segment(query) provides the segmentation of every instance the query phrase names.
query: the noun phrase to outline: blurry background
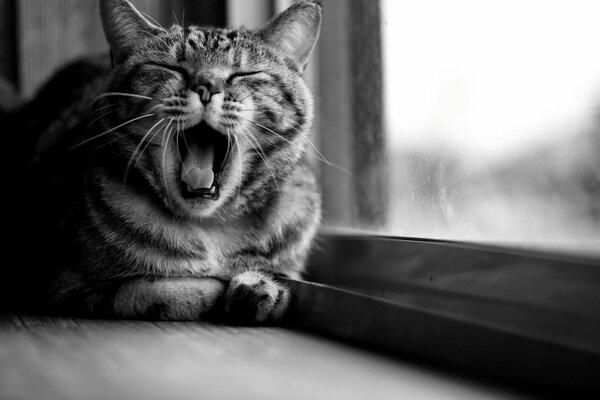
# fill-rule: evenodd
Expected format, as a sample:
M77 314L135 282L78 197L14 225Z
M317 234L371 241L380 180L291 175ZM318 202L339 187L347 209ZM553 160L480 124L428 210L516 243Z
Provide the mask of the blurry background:
M596 51L600 36L600 3L592 0L489 0L484 2L473 0L324 0L324 23L320 42L306 76L315 94L317 113L313 157L319 169L324 195L324 226L403 236L473 241L580 254L600 254L600 137L597 114L600 104L600 52ZM97 0L0 0L0 75L14 84L24 98L30 97L44 80L59 66L78 56L107 51L97 9ZM174 22L219 26L259 26L275 12L286 8L293 0L132 0L135 5L165 26Z
M600 14L600 3L592 0L509 0L495 1L459 0L445 1L439 0L409 1L383 0L386 127L389 136L391 223L383 229L402 235L507 243L514 246L535 247L600 254L600 133L597 114L600 109L600 52L595 50L600 39L600 26L595 18Z

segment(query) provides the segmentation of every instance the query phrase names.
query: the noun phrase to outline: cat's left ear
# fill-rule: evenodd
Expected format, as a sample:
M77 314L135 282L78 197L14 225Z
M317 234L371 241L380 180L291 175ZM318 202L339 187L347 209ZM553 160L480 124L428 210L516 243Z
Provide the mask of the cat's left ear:
M257 31L257 35L268 44L280 50L292 63L292 67L302 73L307 65L308 58L316 43L319 36L322 17L322 8L320 0L313 0L311 1L301 1L294 4L278 15L273 18Z
M100 0L100 13L105 35L110 47L113 59L113 63L118 63L122 61L136 44L140 43L146 39L163 31L163 29L151 23L127 0Z

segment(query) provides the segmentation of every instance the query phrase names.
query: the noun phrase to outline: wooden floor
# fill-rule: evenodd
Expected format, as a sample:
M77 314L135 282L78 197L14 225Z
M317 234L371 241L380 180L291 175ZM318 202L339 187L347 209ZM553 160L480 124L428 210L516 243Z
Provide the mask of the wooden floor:
M400 361L306 333L275 327L237 327L200 323L156 323L136 321L108 321L41 318L12 315L0 315L0 399L225 399L506 399L515 397L489 388L406 364Z

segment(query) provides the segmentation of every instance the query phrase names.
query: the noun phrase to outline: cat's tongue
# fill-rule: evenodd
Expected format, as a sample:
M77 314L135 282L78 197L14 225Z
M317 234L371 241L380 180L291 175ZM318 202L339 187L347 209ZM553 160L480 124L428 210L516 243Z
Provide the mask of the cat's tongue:
M215 143L211 135L207 135L203 138L193 138L196 140L190 141L186 144L188 150L182 165L181 180L187 184L190 191L206 189L211 189L214 180L213 163L215 151Z

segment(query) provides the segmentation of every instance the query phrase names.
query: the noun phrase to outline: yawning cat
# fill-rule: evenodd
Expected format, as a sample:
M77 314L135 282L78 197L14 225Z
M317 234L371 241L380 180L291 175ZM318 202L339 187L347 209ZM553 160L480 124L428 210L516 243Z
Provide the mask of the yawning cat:
M320 198L315 179L305 159L312 118L312 98L301 76L320 32L321 6L318 1L299 1L255 31L173 26L165 29L149 21L126 0L100 0L101 19L111 51L112 66L108 72L103 66L88 62L75 63L58 74L19 115L32 120L24 125L19 151L28 158L18 206L28 209L21 235L27 235L33 257L43 273L33 279L50 281L47 301L52 311L92 316L178 320L195 320L219 311L248 323L275 320L284 314L290 295L276 277L300 277L320 219Z

